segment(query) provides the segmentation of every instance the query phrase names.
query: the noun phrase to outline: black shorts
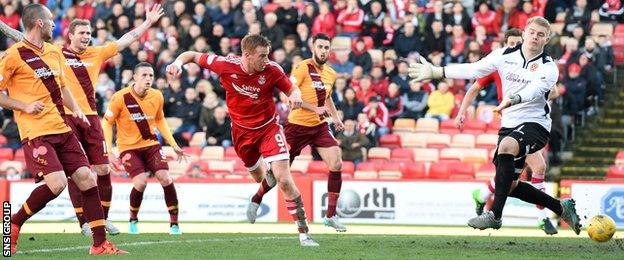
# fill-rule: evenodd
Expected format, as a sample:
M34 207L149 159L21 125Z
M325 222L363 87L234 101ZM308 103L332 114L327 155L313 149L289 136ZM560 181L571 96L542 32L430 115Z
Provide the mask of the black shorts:
M524 167L526 156L529 154L534 153L542 149L548 142L550 138L550 133L543 127L539 124L530 122L521 124L514 128L501 128L498 133L499 137L495 155L493 161L495 165L497 161L496 159L498 152L498 144L506 137L510 137L516 140L519 144L519 152L514 161L515 175L514 180L518 179Z

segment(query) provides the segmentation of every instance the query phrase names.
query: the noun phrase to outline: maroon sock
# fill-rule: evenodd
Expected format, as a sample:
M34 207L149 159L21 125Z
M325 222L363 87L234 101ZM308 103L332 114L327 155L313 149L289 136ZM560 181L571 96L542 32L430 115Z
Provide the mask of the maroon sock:
M273 188L268 184L266 179L267 178L263 179L257 192L253 196L251 200L252 200L252 202L259 204L261 203L264 195L265 194Z
M110 174L107 174L102 176L98 175L97 179L97 183L102 206L104 213L104 218L108 220L108 215L111 203L112 193L112 189L111 178Z
M26 220L39 211L44 208L47 203L55 198L59 195L55 195L46 184L43 184L34 189L26 201L22 206L19 211L12 216L11 222L21 227Z
M178 224L178 204L177 193L175 187L173 183L169 184L171 185L163 186L165 200L170 217L170 223L171 225Z
M139 191L134 188L133 187L130 193L130 220L138 220L138 214L143 197L143 192Z
M293 218L293 219L297 225L299 234L300 233L308 233L308 229L305 211L302 200L301 201L301 196L298 196L298 197L292 200L288 200L288 199L285 200L287 208Z
M88 222L91 229L93 233L93 246L99 246L106 241L106 235L104 227L105 223L104 219L104 215L99 196L98 186L82 191L84 214L85 218Z
M341 171L330 171L328 182L328 207L326 215L329 218L333 217L336 213L336 208L341 188L342 182L341 175Z
M77 219L81 228L86 221L84 217L84 210L82 204L82 193L73 180L71 179L72 178L68 179L68 194L69 192L70 199L75 211Z

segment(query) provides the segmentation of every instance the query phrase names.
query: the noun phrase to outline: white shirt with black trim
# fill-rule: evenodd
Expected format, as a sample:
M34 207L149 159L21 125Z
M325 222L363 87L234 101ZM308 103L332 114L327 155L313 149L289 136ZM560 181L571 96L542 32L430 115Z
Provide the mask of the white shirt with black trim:
M521 98L521 103L514 105L503 110L501 126L507 128L514 128L522 123L533 122L540 124L549 132L551 128L550 107L547 102L549 93L557 81L559 74L558 68L553 59L543 52L530 60L526 60L522 51L522 44L511 48L507 47L496 50L477 62L466 64L457 64L446 66L444 70L446 78L461 79L471 79L483 77L497 70L501 78L503 97L518 94Z

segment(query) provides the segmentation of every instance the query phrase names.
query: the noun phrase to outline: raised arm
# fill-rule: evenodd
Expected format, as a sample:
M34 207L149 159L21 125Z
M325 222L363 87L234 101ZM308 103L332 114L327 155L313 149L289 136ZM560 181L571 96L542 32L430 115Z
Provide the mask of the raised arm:
M154 4L150 10L147 6L146 9L146 20L140 25L131 31L125 34L119 39L116 41L118 52L124 49L143 35L153 24L157 22L164 13L164 10L162 9L160 4Z
M174 77L178 77L181 74L182 70L182 65L192 62L199 64L202 53L198 52L190 51L186 51L179 55L175 60L175 61L166 67L166 72L174 76Z
M455 79L473 79L483 77L497 70L497 64L506 48L502 48L494 51L479 61L473 63L455 64L443 67L435 66L426 61L424 57L420 58L421 63L414 63L410 64L410 68L408 69L410 77L417 81L422 81L430 79L448 78Z
M20 41L24 38L24 34L21 32L12 28L5 23L1 21L0 22L0 31L9 38L16 42Z

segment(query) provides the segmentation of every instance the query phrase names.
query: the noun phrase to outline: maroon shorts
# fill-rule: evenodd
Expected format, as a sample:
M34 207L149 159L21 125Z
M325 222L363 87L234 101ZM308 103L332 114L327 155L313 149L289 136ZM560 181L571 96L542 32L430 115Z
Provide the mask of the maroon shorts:
M70 115L66 115L65 118L65 122L71 127L79 141L82 145L84 149L90 164L93 165L100 165L109 163L106 144L101 125L100 118L96 115L88 115L87 117L91 126L89 126L81 120Z
M167 158L161 150L161 144L129 150L121 152L120 157L125 170L129 173L130 177L133 178L138 175L145 172L150 172L153 174L160 170L168 170Z
M43 180L43 176L53 172L64 171L69 178L75 171L81 167L89 167L89 163L83 149L75 135L71 132L65 133L40 136L23 143L23 147L25 158L27 168L34 177L36 182Z
M337 142L329 128L328 123L324 122L324 123L311 127L295 124L287 123L285 129L287 143L290 147L290 160L293 161L296 156L300 155L302 149L309 144L312 148L319 147L327 147L338 146Z
M232 124L232 134L235 151L244 163L245 166L250 170L257 168L261 161L261 157L264 157L264 162L269 163L280 160L287 160L289 157L288 148L282 127L275 121L259 129L248 129Z

